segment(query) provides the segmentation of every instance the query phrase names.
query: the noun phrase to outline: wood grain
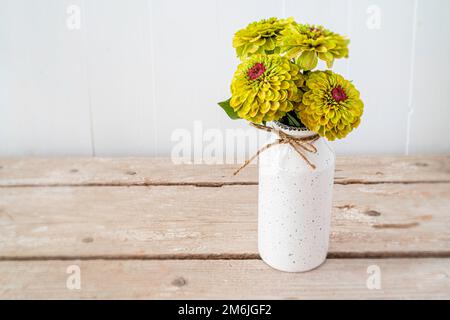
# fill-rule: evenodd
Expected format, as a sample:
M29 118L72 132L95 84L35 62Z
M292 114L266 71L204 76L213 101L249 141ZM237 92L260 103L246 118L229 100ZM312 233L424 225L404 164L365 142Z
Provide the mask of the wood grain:
M272 269L259 260L206 261L196 260L148 261L20 261L0 262L0 299L34 299L38 298L49 299L220 299L349 299L450 299L450 259L388 259L384 260L356 259L332 259L326 261L321 267L307 273L297 274L280 272ZM67 268L72 264L80 267L81 290L70 290L66 288ZM373 264L380 268L381 289L368 289L366 283L369 276L366 269Z
M233 177L233 172L240 165L173 165L170 159L144 158L1 158L0 163L0 186L9 186L96 185L168 185L187 184L211 186L229 184L257 184L257 167L253 165L249 166L238 175ZM450 156L410 157L337 157L335 181L338 184L367 183L413 183L436 182L450 182Z
M171 186L133 187L78 187L36 188L24 187L0 188L0 258L5 259L53 258L153 258L158 259L177 258L257 258L257 186L235 186L218 187ZM330 253L330 257L345 257L450 256L450 184L353 184L349 185L335 185Z

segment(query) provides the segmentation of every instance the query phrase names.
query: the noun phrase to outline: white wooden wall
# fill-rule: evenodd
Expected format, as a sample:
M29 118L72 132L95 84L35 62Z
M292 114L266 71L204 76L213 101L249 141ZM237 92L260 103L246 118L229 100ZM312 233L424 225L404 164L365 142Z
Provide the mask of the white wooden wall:
M365 112L361 126L346 139L333 143L339 154L389 154L450 153L450 136L448 132L450 117L450 0L135 0L0 0L0 156L33 155L93 155L98 156L169 155L174 143L170 137L174 130L182 128L192 131L197 119L205 129L247 128L243 121L230 121L215 103L229 96L229 84L237 62L231 41L234 32L254 20L274 16L282 17L293 16L300 22L322 24L351 38L350 59L336 61L336 70L353 81L360 90L365 103Z

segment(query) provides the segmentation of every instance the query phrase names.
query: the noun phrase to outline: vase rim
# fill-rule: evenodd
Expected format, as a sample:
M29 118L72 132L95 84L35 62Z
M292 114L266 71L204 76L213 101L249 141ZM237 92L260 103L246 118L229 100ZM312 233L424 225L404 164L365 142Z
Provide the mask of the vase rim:
M296 136L308 136L314 134L316 134L316 132L312 131L305 127L306 128L300 128L287 125L284 124L277 121L273 121L273 125L278 129L288 134L290 134Z
M274 124L278 127L282 129L288 130L291 131L309 132L313 132L312 131L305 127L302 128L290 126L282 123L278 121L273 121Z

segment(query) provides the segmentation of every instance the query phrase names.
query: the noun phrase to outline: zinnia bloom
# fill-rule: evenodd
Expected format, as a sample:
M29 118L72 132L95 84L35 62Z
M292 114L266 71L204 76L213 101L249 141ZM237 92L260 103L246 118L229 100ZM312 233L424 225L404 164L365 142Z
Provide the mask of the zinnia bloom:
M353 84L339 75L330 71L317 71L309 74L305 88L306 92L303 95L302 102L296 106L295 112L307 128L318 133L319 135L324 136L329 140L341 139L359 125L363 110L363 103L360 98L360 94Z
M258 123L280 119L289 111L294 110L293 102L300 103L302 91L297 88L304 84L304 77L299 71L298 66L292 63L286 58L276 55L254 55L240 64L237 69L232 80L231 89L232 96L230 101L230 105L240 118L248 120L254 123Z
M277 53L281 50L276 46L277 42L277 39L281 32L283 30L289 25L293 23L293 18L285 19L269 18L271 19L264 19L257 22L250 23L247 27L236 32L233 39L233 46L236 50L238 57L242 60L254 54Z
M327 67L331 68L335 59L339 58L348 57L348 46L349 40L345 37L330 31L321 26L310 25L306 24L294 24L282 31L282 35L279 39L279 44L281 51L286 53L286 57L298 59L295 62L304 70L311 70L316 67L319 58L327 63Z

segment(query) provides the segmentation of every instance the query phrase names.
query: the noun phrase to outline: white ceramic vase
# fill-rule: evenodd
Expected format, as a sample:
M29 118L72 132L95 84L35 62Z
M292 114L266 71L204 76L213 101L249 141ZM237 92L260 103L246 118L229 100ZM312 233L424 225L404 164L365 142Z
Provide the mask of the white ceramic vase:
M335 162L334 152L322 137L313 143L317 149L317 153L304 153L316 167L314 171L289 144L276 145L261 153L259 157L259 190L258 213L258 245L260 256L267 264L276 269L288 272L304 272L315 268L324 262L327 255L330 231L332 196ZM310 131L297 130L274 122L273 126L293 136L306 136L315 134ZM273 140L279 138L273 133Z

